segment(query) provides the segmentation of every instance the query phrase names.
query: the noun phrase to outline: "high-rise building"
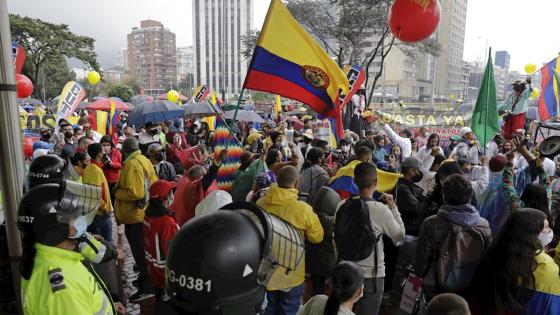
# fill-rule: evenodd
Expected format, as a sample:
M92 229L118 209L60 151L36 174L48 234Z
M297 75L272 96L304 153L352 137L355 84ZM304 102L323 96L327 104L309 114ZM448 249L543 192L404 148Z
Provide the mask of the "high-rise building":
M253 0L193 0L193 32L195 69L194 74L194 85L206 84L211 88L222 93L223 89L227 97L239 93L244 82L248 60L245 60L241 53L242 49L241 36L245 34L252 29L253 11Z
M115 65L116 67L124 69L126 71L128 71L128 49L126 48L120 48L117 52L117 54L115 58Z
M498 66L499 66L509 72L510 66L510 54L506 51L496 51L495 56L495 65Z
M134 27L131 33L127 34L128 46L128 63L129 75L140 82L145 94L155 96L164 93L177 86L177 71L175 34L168 29L164 28L163 23L152 20L145 20L140 22L140 28Z
M194 65L194 57L193 46L186 46L184 47L177 47L177 74L178 78L186 76L189 74L193 74L195 68Z
M461 95L464 89L462 81L463 69L463 55L465 34L467 7L467 0L441 0L440 2L442 7L440 24L436 33L437 39L442 47L440 54L437 59L436 75L435 82L435 97L441 99L446 99L451 95Z

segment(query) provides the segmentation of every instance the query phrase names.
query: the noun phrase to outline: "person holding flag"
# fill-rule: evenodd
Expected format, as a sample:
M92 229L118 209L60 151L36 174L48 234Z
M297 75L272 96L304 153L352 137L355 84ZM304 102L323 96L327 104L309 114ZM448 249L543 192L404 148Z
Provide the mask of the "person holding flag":
M525 116L528 110L528 103L533 91L531 83L531 78L529 75L524 82L518 80L513 83L513 91L509 93L503 103L498 106L499 113L504 114L503 118L504 122L503 128L504 136L508 141L512 138L512 134L516 132L519 129L525 129Z

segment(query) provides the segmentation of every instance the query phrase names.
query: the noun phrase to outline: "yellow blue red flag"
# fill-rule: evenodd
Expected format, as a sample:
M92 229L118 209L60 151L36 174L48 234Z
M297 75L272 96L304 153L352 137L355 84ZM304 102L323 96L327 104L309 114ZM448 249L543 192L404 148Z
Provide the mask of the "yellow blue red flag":
M249 89L274 93L306 104L320 114L331 117L340 117L339 98L339 93L347 94L349 83L345 74L323 49L297 22L280 0L272 0L258 41L254 51L249 69L245 80L244 87ZM337 129L342 131L342 125Z
M560 81L558 81L558 73L560 70L560 56L551 61L543 67L541 69L541 92L538 104L538 110L540 119L543 121L560 114L559 109L559 87Z

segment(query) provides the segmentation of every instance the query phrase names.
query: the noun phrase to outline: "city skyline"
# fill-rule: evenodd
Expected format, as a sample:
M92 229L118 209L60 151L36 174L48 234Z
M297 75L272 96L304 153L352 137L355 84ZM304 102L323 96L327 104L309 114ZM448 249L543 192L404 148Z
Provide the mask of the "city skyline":
M162 22L177 35L177 46L192 46L192 6L190 1L171 0L160 2L145 0L134 1L134 7L131 1L116 1L101 0L94 2L87 2L63 0L52 0L48 2L8 0L8 10L12 13L43 19L50 22L69 24L71 30L81 35L93 37L96 41L96 49L101 64L106 67L114 65L115 51L122 47L126 47L126 35L132 26L136 25L142 20L150 18ZM560 8L560 2L552 0L545 0L532 3L529 9L521 0L508 1L504 0L485 1L481 0L469 0L468 4L465 43L464 60L469 62L487 58L487 48L492 45L493 51L506 50L511 54L511 70L523 72L524 65L530 62L540 65L556 57L560 48L560 42L551 42L547 31L555 28L555 14ZM260 29L268 8L269 0L254 1L253 27ZM530 17L538 15L538 22ZM498 14L506 9L508 14ZM84 20L84 15L92 17Z

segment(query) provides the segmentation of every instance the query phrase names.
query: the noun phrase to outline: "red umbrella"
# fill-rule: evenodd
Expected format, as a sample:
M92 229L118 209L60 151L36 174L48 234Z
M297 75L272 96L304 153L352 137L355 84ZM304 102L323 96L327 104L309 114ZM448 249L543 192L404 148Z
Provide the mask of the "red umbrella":
M295 130L299 130L303 128L304 126L303 122L302 122L297 118L293 117L289 117L284 120L289 121L290 121L294 127Z
M131 109L124 102L119 99L115 98L101 98L86 106L86 109L91 110L104 110L108 111L111 110L111 101L113 101L115 105L115 110L120 111L128 111Z
M179 100L183 103L189 101L189 98L181 94L179 94ZM165 94L161 94L158 98L161 100L168 100L167 95L167 93L163 93Z

